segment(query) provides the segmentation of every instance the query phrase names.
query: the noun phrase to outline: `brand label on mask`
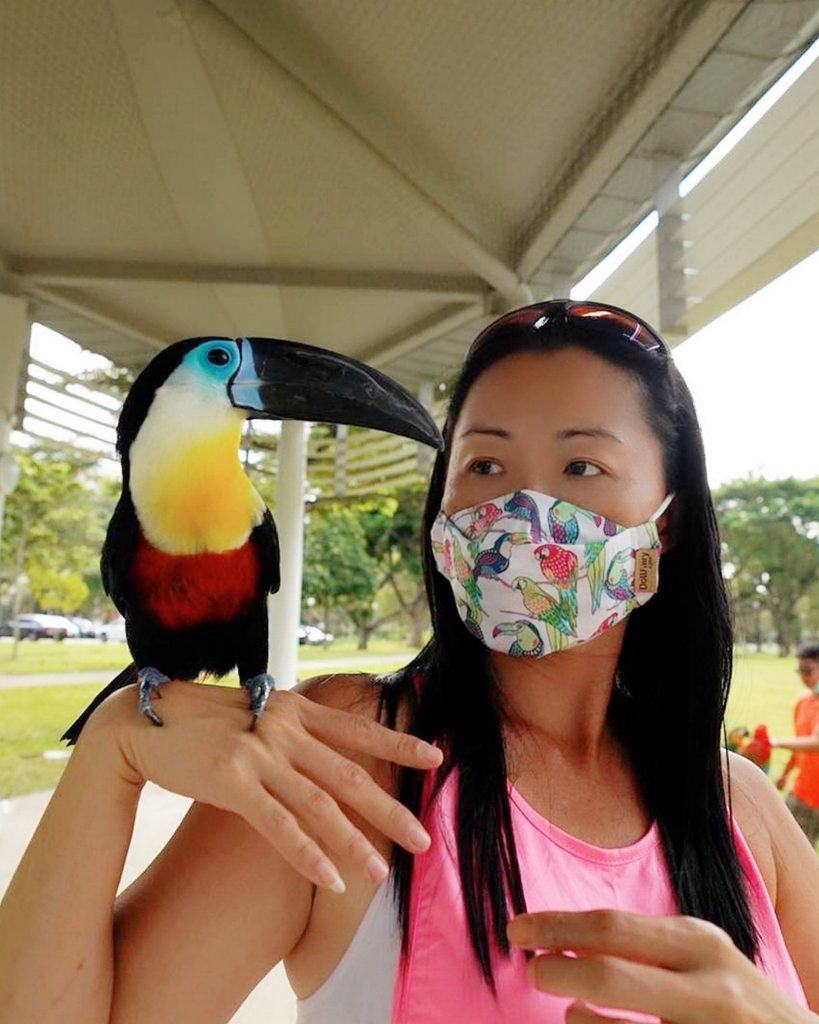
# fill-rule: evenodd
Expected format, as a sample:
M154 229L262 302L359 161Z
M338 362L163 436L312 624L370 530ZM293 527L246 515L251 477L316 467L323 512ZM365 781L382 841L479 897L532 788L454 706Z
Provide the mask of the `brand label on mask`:
M640 548L635 551L635 583L634 588L636 593L656 593L659 581L659 550L655 548Z

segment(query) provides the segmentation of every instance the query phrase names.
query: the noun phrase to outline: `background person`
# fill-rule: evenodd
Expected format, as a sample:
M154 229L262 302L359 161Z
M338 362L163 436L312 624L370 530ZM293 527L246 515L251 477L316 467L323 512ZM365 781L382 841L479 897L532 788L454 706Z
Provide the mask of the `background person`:
M794 708L794 722L795 736L784 738L771 738L772 746L792 750L792 755L776 783L777 788L783 790L792 772L797 771L798 775L785 801L809 840L814 846L819 837L819 640L801 644L797 652L798 664L797 669L808 692L799 697Z

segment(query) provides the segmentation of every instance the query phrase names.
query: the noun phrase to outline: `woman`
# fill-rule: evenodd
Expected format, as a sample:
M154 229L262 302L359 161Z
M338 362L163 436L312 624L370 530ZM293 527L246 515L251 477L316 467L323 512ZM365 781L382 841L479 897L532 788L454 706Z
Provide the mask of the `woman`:
M719 738L730 673L731 636L700 437L691 399L662 342L644 322L614 307L554 302L508 313L478 337L456 385L427 506L423 545L435 637L416 662L390 680L350 677L315 680L272 701L255 734L243 731L241 699L228 689L175 683L163 689L163 731L134 718L129 693L114 694L92 717L12 885L0 916L0 985L12 994L0 1021L226 1021L260 977L283 958L305 1021L568 1021L613 1020L722 1024L819 1021L819 870L815 856L763 773L740 759L720 760ZM198 801L152 867L112 905L140 788L146 778ZM407 745L409 732L444 749L439 769ZM427 852L410 842L413 811L433 837ZM319 877L331 849L347 889ZM391 881L376 856L368 878L358 868L375 847L390 865ZM72 914L54 912L67 891L72 893ZM347 817L317 784L321 780L345 805ZM341 745L348 761L316 740Z

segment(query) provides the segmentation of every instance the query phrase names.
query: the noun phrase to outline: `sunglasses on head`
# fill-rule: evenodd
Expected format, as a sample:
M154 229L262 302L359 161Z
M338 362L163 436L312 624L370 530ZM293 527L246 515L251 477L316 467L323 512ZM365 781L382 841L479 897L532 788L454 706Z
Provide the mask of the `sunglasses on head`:
M601 303L577 302L563 299L546 301L521 308L505 314L486 327L477 337L469 349L467 359L472 357L494 339L500 331L510 327L539 330L555 323L568 328L578 326L591 331L611 341L623 341L636 345L649 352L658 352L669 355L668 347L656 331L642 319L621 308Z

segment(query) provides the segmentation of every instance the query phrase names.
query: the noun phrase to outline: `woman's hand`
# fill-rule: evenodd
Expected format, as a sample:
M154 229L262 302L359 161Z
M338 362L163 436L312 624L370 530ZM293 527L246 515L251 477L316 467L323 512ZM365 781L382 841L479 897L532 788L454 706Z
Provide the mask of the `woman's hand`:
M325 706L290 691L272 691L266 710L250 731L246 694L237 688L173 681L161 686L163 728L158 728L138 713L136 685L125 687L110 696L90 717L79 744L114 739L118 768L126 779L139 785L148 779L165 789L240 815L272 844L286 861L313 883L343 892L343 881L315 839L319 836L330 850L351 857L376 882L388 874L388 866L366 837L351 823L336 801L343 801L383 833L414 853L428 849L429 838L414 816L380 787L364 768L333 750L333 745L415 768L430 768L439 765L442 751L410 735L391 730L364 716Z
M784 995L738 950L725 932L709 922L686 916L647 916L614 910L598 910L586 912L550 912L521 914L507 925L508 940L521 948L552 951L535 957L526 967L536 988L555 994L573 996L596 1005L656 1015L668 1024L815 1024L819 1018ZM566 1024L625 1024L625 1020L600 1016L580 1002L567 1010ZM577 957L564 955L571 950Z

